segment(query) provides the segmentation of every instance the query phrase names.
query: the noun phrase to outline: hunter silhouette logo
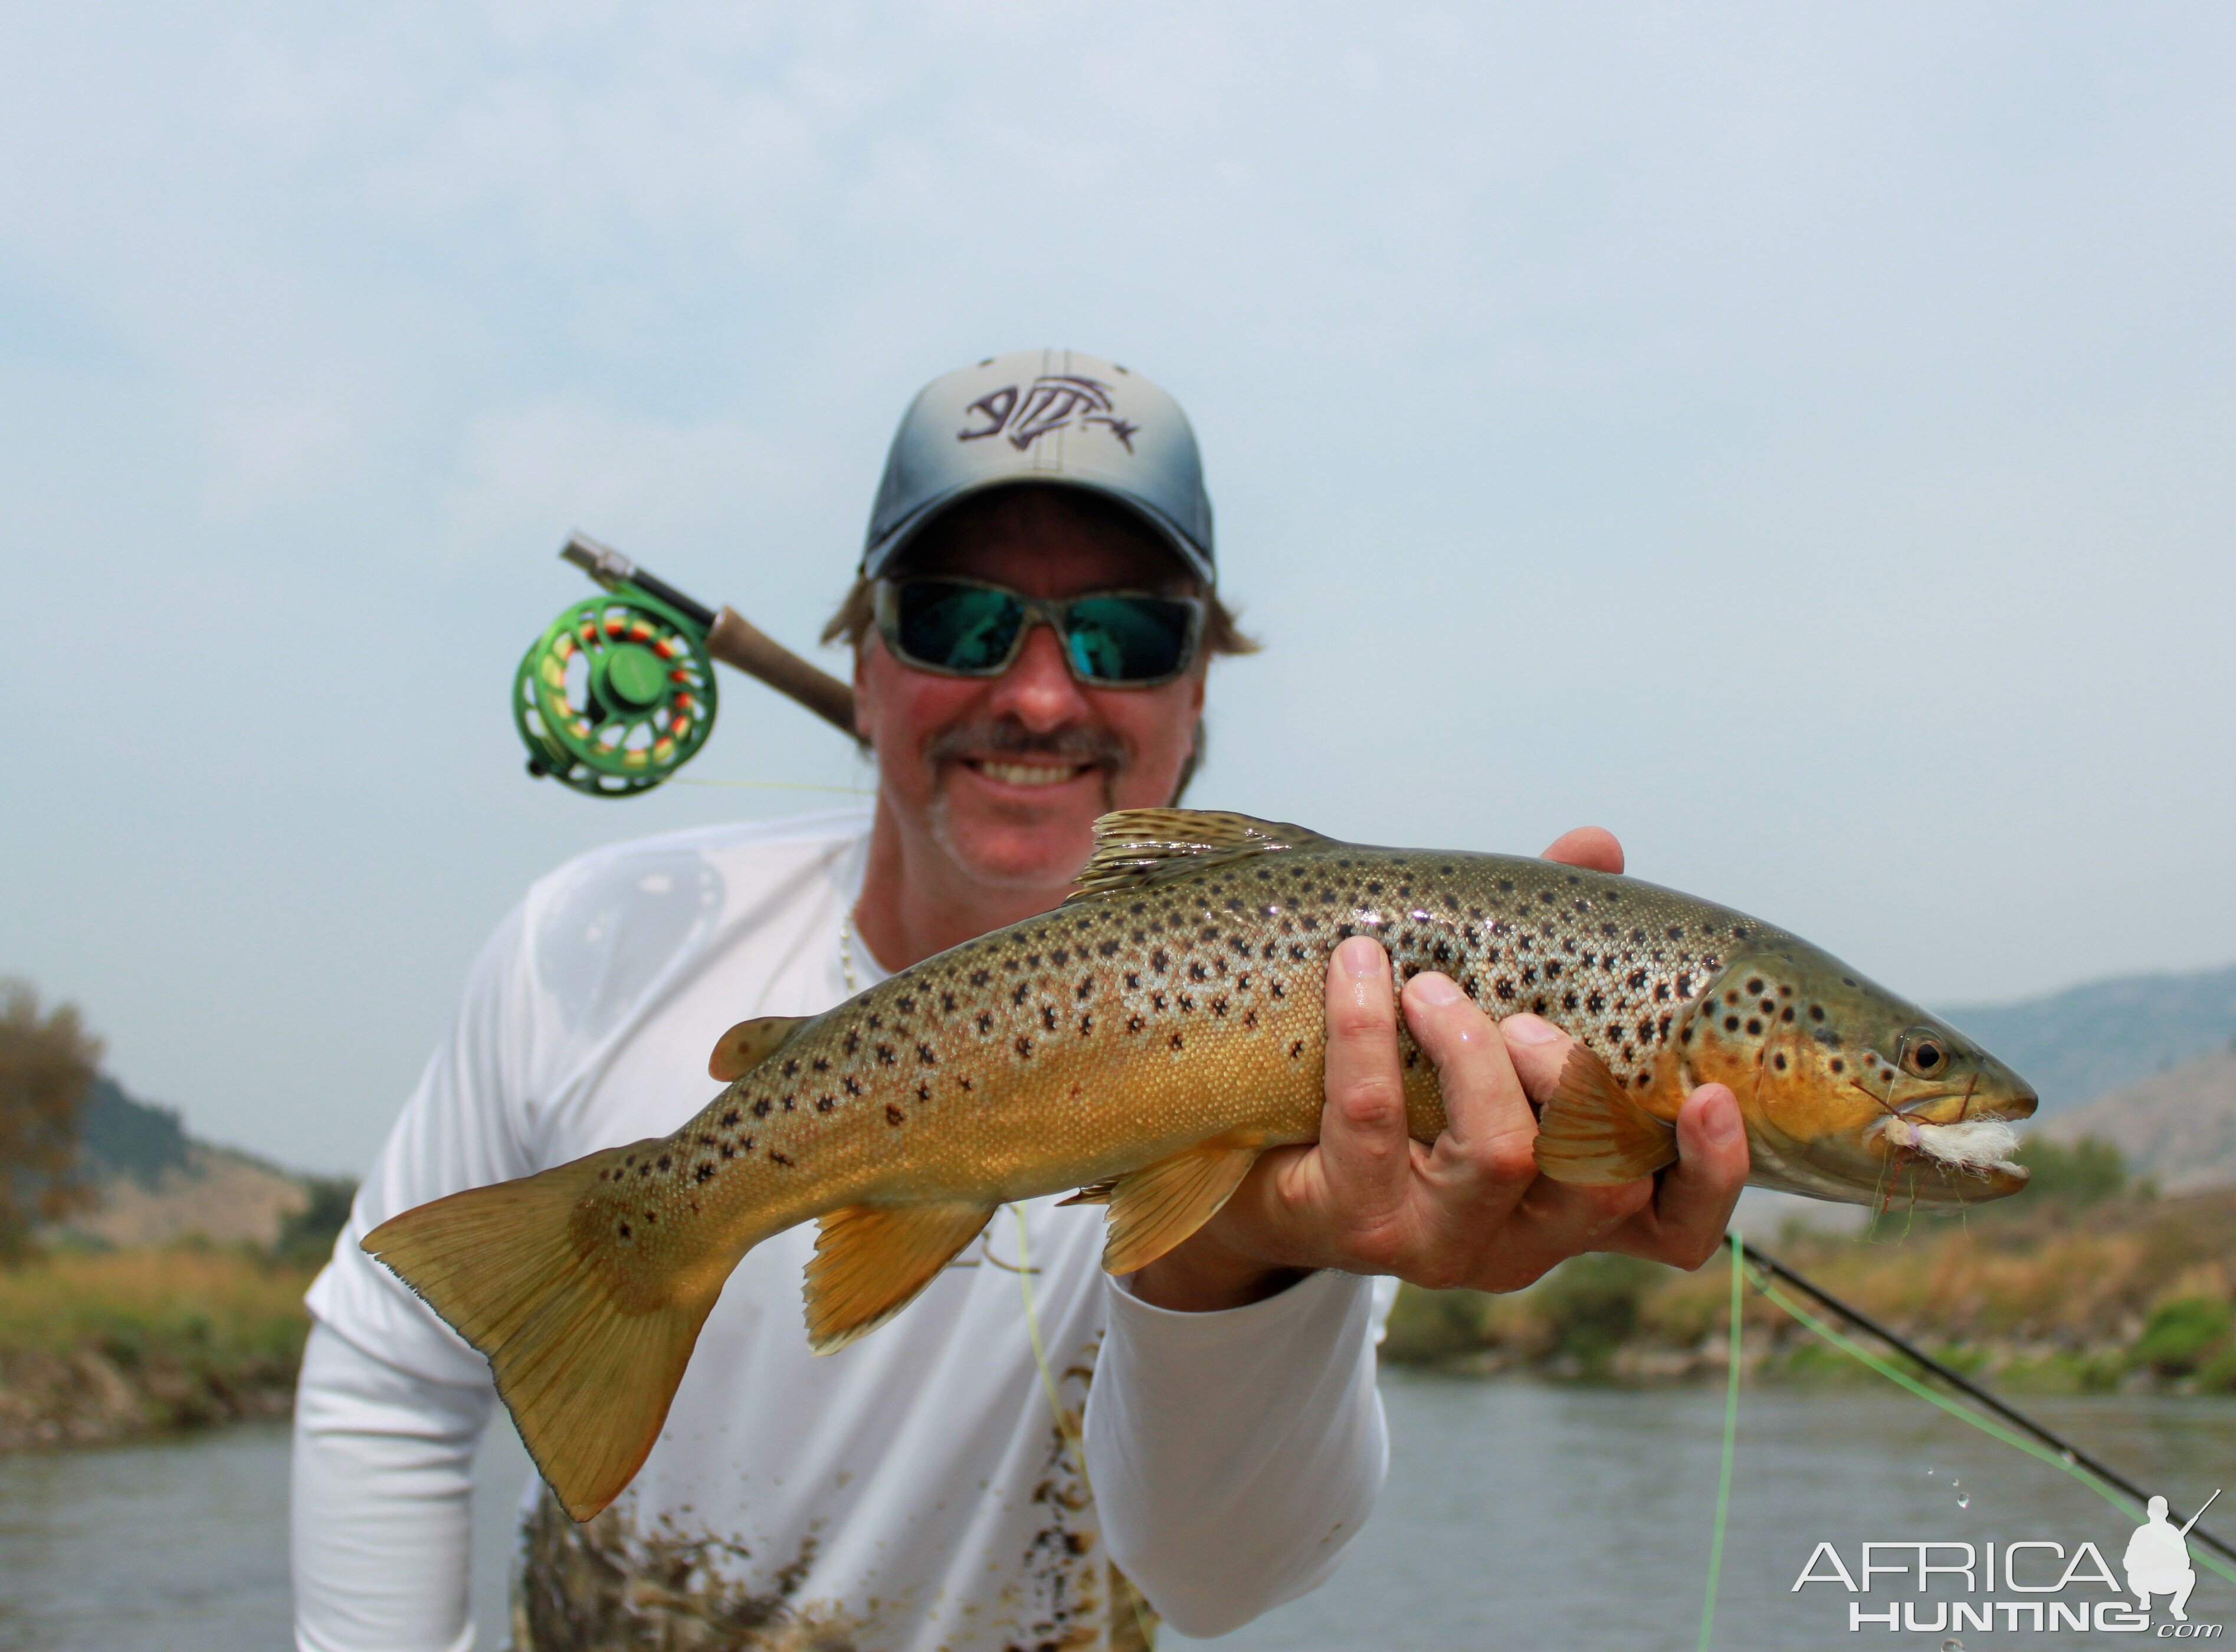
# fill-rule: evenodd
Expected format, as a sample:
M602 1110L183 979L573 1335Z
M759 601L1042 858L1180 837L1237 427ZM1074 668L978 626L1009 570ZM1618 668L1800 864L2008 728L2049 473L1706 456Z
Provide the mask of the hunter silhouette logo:
M983 425L968 425L957 432L957 441L969 442L1003 435L1022 452L1044 434L1075 425L1104 426L1131 453L1131 436L1140 428L1116 416L1108 385L1091 378L1069 375L1043 375L1027 386L1006 385L970 404L966 411L984 420Z
M2156 1495L2148 1501L2146 1523L2135 1529L2124 1553L2123 1566L2129 1589L2146 1614L2149 1611L2153 1595L2170 1594L2168 1610L2174 1621L2187 1622L2186 1607L2197 1579L2187 1550L2187 1535L2220 1493L2217 1488L2204 1506L2178 1530L2169 1523L2167 1498Z

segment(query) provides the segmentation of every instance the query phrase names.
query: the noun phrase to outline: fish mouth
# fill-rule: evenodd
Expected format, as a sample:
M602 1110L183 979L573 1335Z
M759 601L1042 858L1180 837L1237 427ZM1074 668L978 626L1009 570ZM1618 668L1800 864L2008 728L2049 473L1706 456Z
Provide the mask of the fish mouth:
M1968 1188L1978 1197L1995 1198L2018 1192L2029 1183L2031 1172L2016 1159L2021 1140L2008 1118L1979 1115L1939 1124L1905 1115L1889 1115L1869 1128L1865 1138L1880 1148L1891 1171L1908 1172L1911 1195L1930 1203L1950 1200L1965 1203ZM1938 1195L1928 1193L1917 1173L1931 1170L1941 1186Z

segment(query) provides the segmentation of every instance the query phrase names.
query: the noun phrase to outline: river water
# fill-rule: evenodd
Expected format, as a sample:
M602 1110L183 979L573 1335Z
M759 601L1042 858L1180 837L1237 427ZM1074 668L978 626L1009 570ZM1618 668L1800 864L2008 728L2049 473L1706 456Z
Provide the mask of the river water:
M1452 1652L1452 1649L1689 1649L1697 1645L1720 1455L1722 1395L1706 1389L1630 1391L1435 1378L1394 1371L1383 1379L1394 1438L1391 1479L1375 1517L1325 1588L1213 1644L1164 1636L1167 1652L1207 1643L1234 1652ZM2057 1542L2068 1560L2086 1539L2117 1570L2133 1522L2068 1478L1899 1392L1878 1388L1750 1391L1744 1395L1713 1645L1731 1650L1843 1645L1941 1648L1949 1635L1872 1622L1851 1637L1849 1603L1877 1614L1906 1600L1923 1627L1952 1600L2088 1603L2109 1595L2082 1582L2051 1596L1961 1586L1962 1579L1878 1578L1869 1596L1852 1596L1836 1581L1792 1589L1821 1541L1854 1573L1862 1541L1964 1543ZM286 1553L286 1432L259 1425L170 1442L0 1458L0 1649L11 1652L244 1652L289 1645ZM2186 1508L2226 1484L2220 1528L2236 1534L2236 1401L2122 1398L2038 1402L2042 1418ZM483 1648L503 1645L504 1545L526 1461L509 1432L491 1432L477 1494L476 1607ZM1966 1649L2102 1647L2167 1637L2034 1629L2024 1610L1961 1629ZM2203 1570L2189 1613L2196 1623L2236 1623L2236 1589ZM2058 1556L2029 1552L2020 1582L2055 1582Z

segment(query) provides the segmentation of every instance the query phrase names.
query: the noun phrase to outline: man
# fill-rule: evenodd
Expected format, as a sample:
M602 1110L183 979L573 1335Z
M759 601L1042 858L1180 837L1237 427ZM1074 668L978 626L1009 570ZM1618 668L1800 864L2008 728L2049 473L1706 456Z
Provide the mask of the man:
M2197 1581L2186 1546L2187 1528L2174 1529L2168 1519L2168 1501L2160 1495L2147 1499L2146 1522L2134 1530L2123 1556L2123 1567L2130 1589L2145 1615L2149 1612L2154 1594L2169 1595L2168 1610L2173 1620L2187 1622L2186 1605Z
M1452 1126L1432 1149L1405 1138L1390 964L1362 937L1331 960L1326 1112L1319 1145L1267 1154L1224 1210L1192 1239L1123 1283L1100 1274L1100 1212L1033 1201L885 1328L826 1360L807 1353L798 1297L812 1234L798 1228L753 1251L724 1287L652 1457L615 1505L582 1528L534 1488L516 1593L516 1636L530 1647L975 1649L1140 1646L1160 1614L1191 1634L1220 1634L1324 1579L1371 1508L1386 1457L1371 1346L1396 1278L1513 1289L1580 1249L1617 1247L1692 1267L1713 1251L1746 1168L1735 1102L1720 1088L1696 1094L1680 1121L1680 1163L1658 1182L1585 1191L1536 1177L1529 1096L1550 1094L1568 1041L1531 1017L1493 1026L1442 976L1409 981L1403 1010L1441 1076ZM299 1642L308 1649L463 1645L467 1470L491 1400L485 1366L355 1245L375 1223L428 1199L672 1129L705 1100L705 1052L740 1017L816 1012L942 949L1056 905L1088 854L1096 814L1170 800L1198 754L1208 653L1243 646L1216 594L1210 517L1192 432L1171 398L1125 369L1069 352L1001 356L935 381L913 403L894 442L858 583L833 626L854 645L858 729L878 764L873 819L831 817L681 833L587 855L537 885L477 964L459 1021L405 1111L311 1301L316 1318L299 1405L295 1527ZM1560 859L1618 870L1613 839L1585 831L1554 846Z

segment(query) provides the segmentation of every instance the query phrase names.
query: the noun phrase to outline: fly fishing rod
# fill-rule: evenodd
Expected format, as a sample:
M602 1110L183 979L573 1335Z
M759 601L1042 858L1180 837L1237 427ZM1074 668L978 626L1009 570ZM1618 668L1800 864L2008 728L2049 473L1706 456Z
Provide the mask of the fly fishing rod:
M719 697L713 664L718 661L765 682L852 737L855 732L852 688L773 640L727 606L714 609L669 585L615 550L577 532L559 555L587 573L605 593L569 606L529 649L516 674L512 703L516 726L529 752L528 772L593 797L638 795L664 782L700 751L714 726Z
M2115 1471L1920 1348L1904 1337L1742 1239L1739 1243L1746 1258L1766 1273L1775 1275L1901 1353L1989 1411L2059 1452L2064 1458L2124 1493L2141 1505L2147 1505L2151 1495ZM2236 1549L2196 1524L2214 1499L2210 1497L2182 1529L2231 1560L2236 1560ZM2170 1517L2180 1517L2169 1504Z

